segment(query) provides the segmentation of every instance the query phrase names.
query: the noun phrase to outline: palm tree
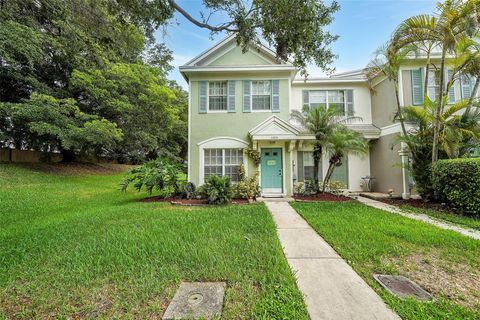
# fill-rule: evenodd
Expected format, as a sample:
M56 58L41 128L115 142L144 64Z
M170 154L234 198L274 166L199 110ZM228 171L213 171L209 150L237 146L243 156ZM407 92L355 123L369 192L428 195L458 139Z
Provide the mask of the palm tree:
M360 119L359 117L349 116L345 116L334 106L329 106L328 108L320 107L308 107L304 107L302 112L294 109L291 114L291 118L299 122L302 127L315 136L314 148L313 151L315 188L318 188L319 184L318 171L323 152L323 147L328 141L331 135L337 131L339 127L354 119Z
M333 133L329 136L325 145L326 150L330 152L329 166L324 179L322 191L323 193L330 180L332 175L336 167L342 165L342 160L345 155L352 154L365 155L368 149L368 143L361 133L355 131L344 126L340 126L335 129Z
M440 68L440 93L436 110L433 135L432 152L432 163L438 159L438 150L441 124L440 117L447 100L443 98L448 94L449 86L453 82L449 80L449 85L445 86L445 67L447 55L455 53L455 49L458 43L461 39L470 37L475 34L478 34L478 29L480 6L480 0L448 0L443 3L440 3L436 6L440 13L436 16L426 15L420 15L412 17L404 21L396 30L392 42L396 48L402 48L406 46L422 43L429 43L442 49Z
M396 96L397 113L397 117L400 122L403 134L406 135L407 133L404 122L402 117L399 94L399 69L406 56L415 51L417 47L415 46L406 46L401 48L397 48L390 42L376 50L374 59L371 60L367 66L366 70L367 78L371 84L378 76L386 76L388 80L393 82Z

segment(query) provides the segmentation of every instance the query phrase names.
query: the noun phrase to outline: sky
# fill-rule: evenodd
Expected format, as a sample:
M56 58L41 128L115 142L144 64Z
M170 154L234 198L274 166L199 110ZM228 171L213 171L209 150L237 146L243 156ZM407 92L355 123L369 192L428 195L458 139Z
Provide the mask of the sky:
M338 57L333 63L337 73L364 68L372 58L375 51L389 39L394 29L405 19L414 15L434 12L437 0L339 0L340 10L335 13L333 22L328 28L332 33L341 36L332 46L333 51ZM174 62L173 60L174 69L169 75L169 79L175 80L186 89L187 84L179 72L178 67L184 64L225 37L225 34L216 36L212 39L208 30L202 29L192 24L177 12L174 18L168 26L156 32L156 42L164 42L173 52ZM200 19L200 13L203 9L201 0L189 0L185 1L178 1L179 5L196 18ZM310 76L322 76L323 72L313 64L308 68ZM222 16L215 16L211 18L211 23L218 23L224 21Z

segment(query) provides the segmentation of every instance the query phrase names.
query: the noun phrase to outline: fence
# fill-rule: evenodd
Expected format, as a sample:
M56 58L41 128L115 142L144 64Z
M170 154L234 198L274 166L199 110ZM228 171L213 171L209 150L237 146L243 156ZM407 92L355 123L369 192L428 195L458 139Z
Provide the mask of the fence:
M50 162L60 162L63 158L60 153L52 153L46 154L40 151L22 150L7 148L0 148L0 162L42 162L46 157L50 157Z

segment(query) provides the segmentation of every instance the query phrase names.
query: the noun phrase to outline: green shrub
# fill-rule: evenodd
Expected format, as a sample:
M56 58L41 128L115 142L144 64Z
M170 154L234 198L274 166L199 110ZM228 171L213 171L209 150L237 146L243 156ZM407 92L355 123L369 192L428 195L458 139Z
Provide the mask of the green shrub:
M120 183L120 189L125 192L131 183L137 191L141 191L144 188L150 196L154 190L159 191L160 196L169 197L180 194L182 190L182 186L184 182L180 178L183 174L181 165L177 163L164 159L158 159L147 162L143 165L130 170Z
M253 199L257 197L260 193L260 189L258 181L258 172L256 172L254 176L250 177L246 177L244 166L240 164L238 175L239 173L239 180L233 187L233 193L236 198L245 199Z
M339 194L343 192L343 190L347 188L346 184L340 181L337 181L333 180L335 181L330 181L326 183L325 188L325 190L334 194ZM324 183L322 181L322 188Z
M305 192L305 183L303 182L295 182L293 187L294 191L294 194L298 195L306 193Z
M205 183L203 188L206 195L207 200L209 204L225 204L231 201L233 194L231 185L229 177L210 176Z
M441 160L437 161L432 167L432 183L436 198L441 201L446 202L457 208L463 212L476 215L480 214L480 159L472 158L474 159L463 159Z

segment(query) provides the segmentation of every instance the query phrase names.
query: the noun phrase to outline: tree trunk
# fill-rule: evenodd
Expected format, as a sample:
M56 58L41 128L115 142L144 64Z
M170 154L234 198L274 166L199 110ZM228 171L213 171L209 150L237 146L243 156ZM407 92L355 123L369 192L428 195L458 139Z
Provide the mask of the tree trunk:
M429 62L427 62L426 69L424 85L423 97L427 96L428 94L428 76L430 68ZM425 108L425 103L424 106Z
M325 192L325 189L331 178L331 175L332 177L336 164L343 158L336 156L332 156L329 161L329 166L325 177L323 183L322 192Z
M407 135L406 129L403 117L401 110L399 95L398 84L398 80L394 80L395 86L395 92L396 98L397 110L400 122L403 135Z
M440 92L438 100L438 105L435 116L434 130L434 134L432 148L432 164L438 160L438 146L440 131L440 116L442 112L443 106L444 84L444 77L446 54L447 50L443 44L440 72Z
M315 187L315 191L318 191L319 189L319 175L318 177L319 166L322 156L322 145L318 142L317 142L314 147L313 153L314 167L314 175Z
M473 105L473 103L476 98L476 96L480 86L480 75L477 75L475 84L474 85L467 107L465 113L468 114Z

